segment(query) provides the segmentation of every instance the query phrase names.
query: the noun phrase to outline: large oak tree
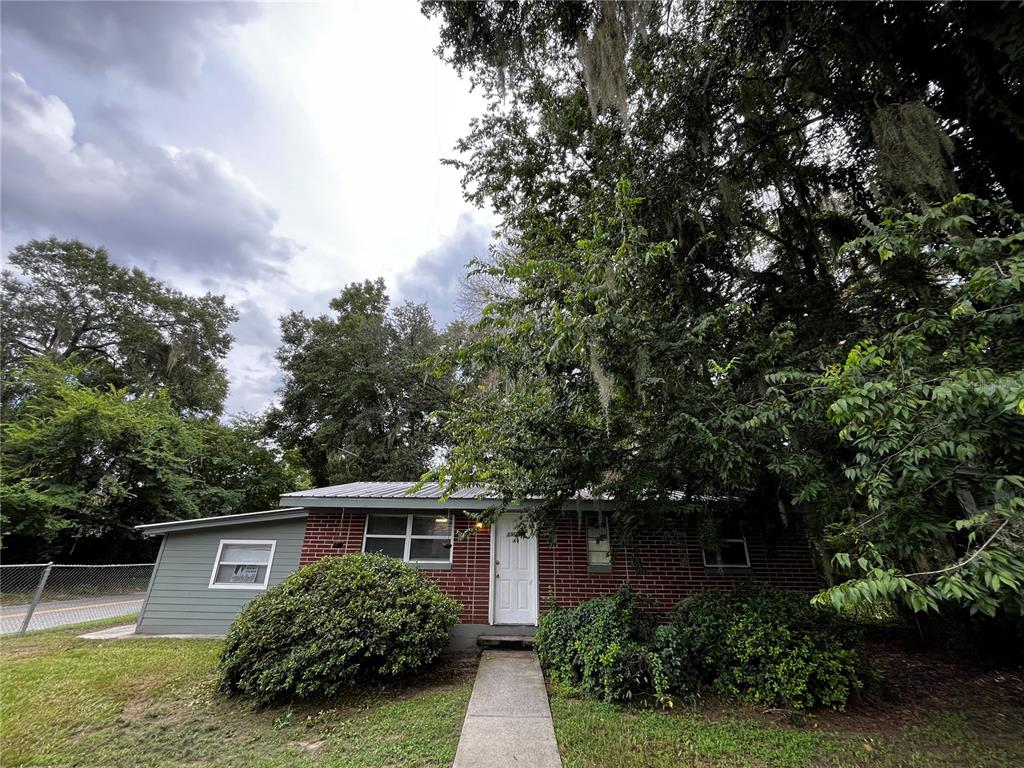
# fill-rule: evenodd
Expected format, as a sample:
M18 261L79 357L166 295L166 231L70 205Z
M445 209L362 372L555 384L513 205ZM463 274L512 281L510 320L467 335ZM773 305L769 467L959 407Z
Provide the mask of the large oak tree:
M424 12L442 18L441 55L487 94L491 102L458 146L467 197L501 214L503 254L482 268L500 289L467 343L447 364L465 384L449 422L455 447L439 476L454 486L487 481L511 499L538 496L551 500L535 510L538 525L580 487L615 493L622 532L681 514L699 514L710 529L725 515L739 513L782 525L800 510L811 525L825 567L841 586L827 595L837 603L894 595L915 609L964 604L976 611L1022 610L1024 524L1022 430L1024 387L1021 221L1009 208L1024 201L1019 170L1004 161L1022 153L1022 16L1003 7L956 3L790 4L682 3L424 2Z

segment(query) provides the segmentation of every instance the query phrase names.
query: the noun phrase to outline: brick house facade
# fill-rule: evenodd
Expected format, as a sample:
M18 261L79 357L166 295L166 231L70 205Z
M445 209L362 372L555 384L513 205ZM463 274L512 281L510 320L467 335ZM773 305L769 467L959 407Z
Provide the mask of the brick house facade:
M435 580L442 589L462 605L460 624L489 624L490 550L490 528L476 528L472 520L464 515L456 515L454 521L455 536L452 548L452 561L450 570L423 570L425 574ZM366 521L366 510L311 510L307 516L306 533L300 557L300 566L309 564L327 556L336 556L362 551Z
M770 584L794 590L813 591L821 586L807 539L797 523L772 531L747 531L744 538L749 564L745 567L705 566L705 556L696 521L691 521L678 530L643 533L624 543L611 534L611 564L598 568L588 564L587 528L576 513L565 513L553 533L542 533L536 544L536 612L541 612L552 603L565 607L593 597L612 593L625 583L651 600L655 609L664 612L685 596L713 589L725 589L744 581ZM424 568L424 573L461 604L460 624L485 625L496 623L491 608L491 571L492 528L476 523L465 513L454 513L450 564L444 568ZM363 508L309 509L299 566L324 558L363 551L367 515L381 513Z
M328 557L370 550L401 559L420 569L461 605L459 620L450 633L449 647L456 651L474 648L483 636L532 636L542 612L553 604L568 607L588 598L609 594L626 584L650 600L653 608L663 613L688 595L749 581L808 591L820 586L806 537L801 533L798 518L791 526L754 530L738 521L723 521L717 534L717 545L706 550L694 519L628 537L616 536L613 500L581 494L569 504L553 529L534 537L517 536L528 501L484 525L475 519L499 501L482 489L467 489L447 496L438 486L372 482L319 488L282 495L278 509L138 526L143 535L161 536L161 545L137 625L137 633L224 634L249 600L285 579L298 568Z

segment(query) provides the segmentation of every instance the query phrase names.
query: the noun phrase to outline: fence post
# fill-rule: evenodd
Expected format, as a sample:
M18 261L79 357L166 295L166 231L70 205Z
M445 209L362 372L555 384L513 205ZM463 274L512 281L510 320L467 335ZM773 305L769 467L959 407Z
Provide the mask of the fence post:
M35 609L39 602L54 563L51 560L46 566L41 576L36 590L31 603L27 611L21 627L18 633L19 637L23 636L27 630Z

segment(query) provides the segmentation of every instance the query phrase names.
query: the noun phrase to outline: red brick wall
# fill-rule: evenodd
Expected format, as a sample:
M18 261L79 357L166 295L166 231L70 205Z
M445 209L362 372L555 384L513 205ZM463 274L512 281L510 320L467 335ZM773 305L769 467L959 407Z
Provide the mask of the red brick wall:
M489 527L477 529L472 521L459 513L455 518L455 539L451 569L446 571L424 570L424 574L436 581L445 592L462 604L459 622L466 624L488 624L490 533ZM309 509L305 537L300 559L300 566L314 562L326 556L335 556L362 551L365 526L365 510L323 510ZM470 531L467 539L459 539L459 533Z
M625 583L653 600L660 610L667 611L684 596L711 589L724 589L741 582L752 581L811 591L821 586L806 539L797 527L747 536L751 565L749 571L721 573L704 567L696 521L679 530L639 536L626 545L618 542L612 530L612 567L610 573L590 573L586 567L586 531L574 514L565 516L556 528L553 546L543 533L539 542L539 583L542 611L552 599L560 606L569 606L589 598L611 593ZM467 539L455 538L451 571L422 571L463 606L459 621L466 624L488 624L490 528L475 529L472 521L460 514L455 517L456 534L472 530ZM300 565L306 565L321 558L361 551L365 526L364 510L309 510Z
M539 581L542 611L553 601L559 606L566 607L590 598L611 593L625 583L652 600L660 611L667 611L684 596L711 589L724 589L745 581L772 584L787 588L811 591L821 587L807 540L796 527L756 535L746 532L751 569L741 571L717 571L704 567L697 522L692 520L680 531L661 531L655 534L637 536L628 544L619 543L612 529L612 564L610 573L592 573L587 570L585 526L574 514L565 516L557 526L553 545L542 536L539 545Z

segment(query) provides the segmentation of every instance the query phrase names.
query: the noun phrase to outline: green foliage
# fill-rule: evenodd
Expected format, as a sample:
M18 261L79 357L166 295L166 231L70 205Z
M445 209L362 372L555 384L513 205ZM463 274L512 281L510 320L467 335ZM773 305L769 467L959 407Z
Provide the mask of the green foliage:
M4 470L2 497L5 546L14 546L22 557L41 551L51 556L68 555L80 547L79 557L107 550L111 556L122 553L138 540L132 525L198 515L196 484L187 464L199 447L195 434L184 424L165 393L132 396L124 390L83 387L77 377L78 369L54 365L42 357L28 363L14 384L22 392L11 420L3 424L2 454Z
M637 595L623 587L613 595L588 600L570 609L553 608L542 615L537 632L537 651L542 665L557 682L575 687L599 699L610 701L644 701L651 698L663 703L670 702L669 682L660 655L650 647L653 631L652 621L642 612Z
M797 497L826 511L836 573L848 577L819 598L838 607L869 600L897 600L916 611L938 609L944 604L959 604L992 617L1001 608L1021 613L1024 603L1024 342L1024 219L1000 207L962 195L949 204L916 215L889 211L881 224L867 223L869 233L845 247L851 263L877 263L880 276L863 275L851 289L853 304L874 303L883 299L882 274L919 285L902 299L893 317L874 334L838 350L824 370L783 371L776 375L751 424L789 432L827 429L838 464L820 456L778 465ZM923 275L944 275L946 279L924 282Z
M256 439L256 426L242 422L227 426L211 418L182 417L164 389L140 395L125 389L90 387L93 376L82 365L54 364L44 355L25 360L2 384L18 391L0 428L0 454L5 478L0 491L5 558L16 560L130 561L152 556L152 544L144 542L132 527L143 523L249 511L275 506L280 494L304 483L305 475L270 445Z
M311 480L296 450L284 451L266 436L266 426L264 417L239 416L226 423L211 419L194 421L191 425L196 431L202 447L191 464L194 473L202 479L204 484L199 501L202 508L230 514L268 509L277 506L281 494L310 486Z
M894 600L916 611L968 609L990 615L1023 610L1024 325L1020 247L1024 226L1005 203L1024 204L1024 174L1005 158L1021 155L1024 129L1014 95L1022 80L1022 16L993 5L874 2L871 14L851 3L651 3L626 13L613 3L427 3L423 12L442 19L440 55L483 87L491 102L458 147L466 197L502 216L502 248L478 268L490 300L459 352L441 361L440 370L457 374L458 398L446 421L453 447L437 476L451 488L489 482L508 499L543 497L533 516L541 524L581 488L610 493L622 504L622 533L660 522L669 506L714 518L730 514L777 518L804 513L827 576L840 584L822 598L838 606ZM593 91L593 62L603 61L610 76Z
M450 629L458 617L459 605L424 575L404 563L380 554L355 554L324 559L303 568L249 603L231 627L220 659L221 689L228 693L245 695L265 704L285 698L331 697L342 693L356 683L383 678L396 678L421 669L435 660L447 644Z
M352 481L419 477L427 468L442 440L433 412L447 404L448 386L431 375L423 360L440 349L446 338L437 332L425 305L405 304L391 310L382 280L348 285L329 305L335 316L310 317L296 311L281 319L283 345L277 354L285 375L280 407L269 415L268 429L286 449L298 451L317 486Z
M735 696L747 702L805 708L820 706L843 709L851 694L862 687L858 655L853 647L850 627L839 621L834 613L812 607L804 595L768 588L747 588L727 593L709 592L685 599L673 611L670 624L674 629L673 645L678 656L686 658L701 682L724 694Z
M56 363L71 361L86 365L87 386L113 387L144 396L164 387L174 408L188 414L220 414L228 384L222 364L233 340L226 330L238 313L219 296L191 297L168 287L137 269L127 269L112 263L106 251L75 241L50 240L34 240L13 249L7 258L17 272L4 270L0 298L4 308L4 332L0 347L0 365L8 382L2 399L5 411L19 393L9 385L12 372L26 360L41 355Z
M693 696L704 686L747 702L803 708L822 706L843 709L851 694L862 687L859 656L853 647L853 631L833 612L812 607L805 595L769 588L747 588L725 593L708 592L682 601L674 610L669 624L658 626L642 612L640 598L625 587L613 595L585 601L570 609L554 608L541 616L536 639L541 664L557 684L566 685L601 700L646 703L653 701L670 707L675 698Z

